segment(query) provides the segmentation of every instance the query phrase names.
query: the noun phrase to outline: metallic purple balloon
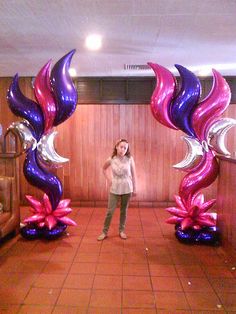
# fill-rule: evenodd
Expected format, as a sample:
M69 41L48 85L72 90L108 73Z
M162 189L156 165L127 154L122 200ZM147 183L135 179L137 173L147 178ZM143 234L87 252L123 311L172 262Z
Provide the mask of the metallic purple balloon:
M76 52L73 50L60 59L54 66L52 70L50 78L51 78L51 84L52 88L56 101L56 106L57 108L54 123L55 126L58 125L70 117L76 108L78 97L76 89L71 78L69 74L69 68L73 54Z
M31 149L27 155L27 156L24 163L24 169L23 167L24 174L29 183L37 187L45 192L48 196L53 210L55 210L57 207L59 203L62 196L62 186L60 181L57 176L54 175L50 173L45 170L41 169L37 162L36 157L36 150L32 151Z
M219 118L229 105L230 101L231 94L229 86L225 79L221 75L220 73L213 69L212 71L214 76L213 84L211 91L207 97L201 102L199 104L197 108L194 112L192 116L192 123L195 133L197 137L200 141L206 140L206 133L208 128L213 122Z
M200 190L207 187L214 182L217 177L219 170L219 166L216 158L210 149L209 151L205 153L199 165L195 169L195 170L185 176L181 182L179 190L179 194L186 207L191 208L192 200Z
M39 139L43 133L44 127L44 120L42 111L40 107L37 103L23 95L20 89L18 81L18 75L16 74L12 82L8 91L7 98L7 99L9 103L9 107L13 113L17 116L19 116L27 120L30 124L34 131L34 136L38 141Z
M195 137L194 131L191 122L191 118L194 110L198 103L201 91L201 85L199 79L190 71L184 67L180 65L175 65L179 72L182 80L181 88L178 94L173 101L170 110L170 116L172 121L174 125L190 136Z
M171 102L175 92L175 79L171 72L165 68L157 64L151 63L149 62L148 64L153 70L155 74L157 82L156 81L156 86L152 95L151 100L151 110L154 117L157 121L168 127L173 129L177 129L170 119L170 110Z

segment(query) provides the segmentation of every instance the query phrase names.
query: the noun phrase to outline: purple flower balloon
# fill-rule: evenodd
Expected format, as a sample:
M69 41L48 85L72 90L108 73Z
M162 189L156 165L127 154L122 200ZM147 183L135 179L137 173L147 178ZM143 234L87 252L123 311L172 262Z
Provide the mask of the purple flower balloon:
M52 70L50 78L51 78L51 84L52 88L56 101L56 109L57 107L54 123L55 126L58 125L70 117L76 108L78 97L76 89L71 78L69 74L69 68L73 54L74 54L75 50L73 50L60 59L54 66Z
M27 155L27 156L24 163L24 174L29 183L37 187L45 192L48 196L49 197L52 208L54 210L56 209L59 203L62 196L62 186L60 181L57 176L54 175L50 173L45 170L41 169L37 162L36 157L36 150L32 151L31 149Z
M200 96L201 91L201 87L199 79L190 71L184 67L180 65L175 65L179 72L182 80L181 88L178 94L173 101L171 107L170 106L171 118L173 124L187 134L194 137L195 136L193 128L191 122L191 118L194 110L197 105L198 100Z
M44 120L42 111L40 107L37 103L23 95L20 89L18 81L18 75L16 74L12 82L8 91L7 98L9 105L9 107L13 113L17 116L19 116L27 120L30 124L34 131L34 135L37 140L39 140L39 139L43 133L44 127Z

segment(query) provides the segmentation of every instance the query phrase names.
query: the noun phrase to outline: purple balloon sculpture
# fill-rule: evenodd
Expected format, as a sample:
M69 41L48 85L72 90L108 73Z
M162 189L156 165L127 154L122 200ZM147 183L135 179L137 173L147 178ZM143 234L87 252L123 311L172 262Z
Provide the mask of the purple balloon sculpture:
M31 196L27 195L27 200L29 201L35 215L25 219L26 226L21 231L22 236L28 239L32 239L43 236L48 239L54 239L61 235L64 231L67 225L77 225L74 221L66 217L72 210L68 207L71 200L61 200L63 192L61 183L58 177L48 171L46 163L43 168L38 162L38 154L46 153L47 146L53 145L50 142L53 132L52 127L57 125L69 118L76 108L78 98L76 89L69 75L69 68L71 60L75 50L72 50L55 64L50 76L50 61L43 67L36 77L34 85L35 93L38 103L25 97L21 92L18 83L18 75L15 76L9 90L7 97L11 111L26 120L21 122L24 126L25 131L21 129L19 135L24 142L31 129L32 136L34 137L37 144L28 149L26 158L24 164L24 174L29 183L45 192L43 199L41 202ZM54 149L47 156L50 165L63 159L58 156ZM14 125L10 127L14 128Z

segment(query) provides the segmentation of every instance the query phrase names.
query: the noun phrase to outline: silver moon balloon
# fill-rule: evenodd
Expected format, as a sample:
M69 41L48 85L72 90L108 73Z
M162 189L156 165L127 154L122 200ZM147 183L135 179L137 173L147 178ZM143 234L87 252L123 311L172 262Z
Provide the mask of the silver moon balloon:
M178 169L187 171L191 169L198 164L202 157L204 152L203 153L203 148L201 144L195 139L191 137L183 136L182 139L186 142L188 150L188 151L184 159L179 163L174 165L173 167Z
M58 132L56 131L52 131L47 134L41 137L41 138L37 145L37 156L39 161L43 166L48 167L52 167L57 168L61 166L64 163L69 161L69 159L67 158L62 157L56 153L54 146L54 139Z
M25 122L26 121L22 122L17 121L12 123L11 124L8 128L5 136L9 133L11 132L16 135L17 135L20 140L21 144L21 152L18 154L20 155L26 152L30 149L34 149L33 150L37 147L37 141L32 134L32 133L30 129L27 125L29 124Z
M236 120L231 118L223 118L219 120L218 120L212 124L207 132L207 142L209 146L210 147L216 152L220 154L226 155L230 155L230 153L225 146L225 137L227 133L232 127L236 125Z

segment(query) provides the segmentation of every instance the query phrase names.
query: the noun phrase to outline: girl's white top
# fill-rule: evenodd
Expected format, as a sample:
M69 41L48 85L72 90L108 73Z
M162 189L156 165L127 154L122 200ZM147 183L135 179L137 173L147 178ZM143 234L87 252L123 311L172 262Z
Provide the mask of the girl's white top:
M110 190L111 193L119 195L131 193L133 192L133 186L131 168L131 163L132 157L128 158L129 157L125 156L121 159L119 157L115 156L111 158L112 180L112 184Z

